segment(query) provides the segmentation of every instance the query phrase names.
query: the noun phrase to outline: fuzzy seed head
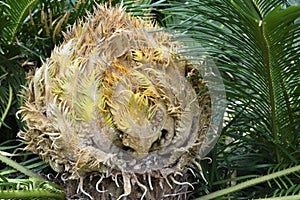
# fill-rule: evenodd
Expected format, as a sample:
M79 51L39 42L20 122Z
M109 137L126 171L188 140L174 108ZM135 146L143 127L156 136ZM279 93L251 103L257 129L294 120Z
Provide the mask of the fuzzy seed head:
M64 42L53 50L50 58L36 71L24 93L25 102L21 109L22 117L27 123L28 131L18 133L27 145L25 149L39 154L41 158L48 162L55 171L69 174L68 179L82 179L89 173L97 173L103 178L123 176L123 194L119 198L132 194L134 185L147 191L152 188L151 177L160 181L165 180L177 173L185 172L189 167L195 167L192 161L198 158L197 154L203 145L207 131L204 127L210 124L210 99L208 93L202 93L200 99L198 92L206 87L199 77L199 66L195 66L177 53L182 44L172 40L172 36L162 31L153 23L127 15L124 8L112 8L99 5L94 15L88 15L87 20L78 22L66 33ZM142 176L150 176L146 180ZM101 185L102 178L97 186Z

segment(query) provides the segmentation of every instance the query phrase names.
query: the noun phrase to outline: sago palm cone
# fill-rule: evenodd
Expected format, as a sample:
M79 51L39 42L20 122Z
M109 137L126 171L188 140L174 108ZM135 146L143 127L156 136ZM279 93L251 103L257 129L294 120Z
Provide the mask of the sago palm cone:
M88 15L87 19L76 24L66 33L64 42L53 50L50 58L30 78L30 82L24 93L25 102L21 109L22 117L27 123L27 131L18 134L27 145L25 149L37 154L57 172L63 174L68 197L75 196L85 199L187 199L189 192L193 191L194 171L199 172L200 149L204 147L211 114L209 92L204 92L206 87L200 77L201 66L190 63L188 59L178 54L180 43L172 41L171 35L161 31L154 23L133 17L125 13L124 8L112 8L105 6L98 6L94 15ZM78 190L74 189L74 184L78 184Z

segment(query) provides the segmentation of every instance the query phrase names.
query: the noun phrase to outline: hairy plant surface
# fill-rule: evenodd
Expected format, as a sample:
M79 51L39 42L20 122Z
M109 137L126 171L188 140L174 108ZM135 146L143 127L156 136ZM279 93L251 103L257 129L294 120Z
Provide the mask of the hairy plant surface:
M130 199L168 199L187 198L187 193L193 189L193 169L202 170L197 161L201 159L199 152L207 147L207 134L211 119L211 99L204 82L200 77L201 66L188 61L185 57L179 55L180 43L173 41L171 35L161 31L154 23L128 16L123 8L109 8L105 6L98 6L97 13L88 15L86 21L81 21L71 27L62 44L54 49L50 58L30 78L30 82L24 93L25 104L21 109L22 115L28 126L28 131L18 133L28 146L24 149L38 153L55 171L62 173L67 187L66 192L70 197L80 193L95 199L121 199L126 196ZM72 190L74 183L79 184L77 192Z

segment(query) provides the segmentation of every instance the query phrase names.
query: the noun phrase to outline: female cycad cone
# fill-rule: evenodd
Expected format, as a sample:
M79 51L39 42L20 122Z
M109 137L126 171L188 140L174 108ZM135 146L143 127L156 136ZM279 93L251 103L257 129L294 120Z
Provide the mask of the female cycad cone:
M28 126L27 132L20 132L19 135L27 145L25 149L37 153L56 171L65 175L68 196L75 195L70 186L78 179L79 195L88 196L94 199L121 199L126 196L130 199L140 198L145 199L187 199L186 193L193 190L193 169L200 169L198 152L205 146L205 139L210 121L210 96L205 90L205 85L199 77L199 66L195 66L177 53L181 43L171 41L171 36L159 30L153 23L132 17L126 14L123 8L109 8L99 5L94 16L89 15L86 21L75 24L65 36L65 41L53 50L51 57L32 76L28 87L24 93L25 102L21 110L22 115Z

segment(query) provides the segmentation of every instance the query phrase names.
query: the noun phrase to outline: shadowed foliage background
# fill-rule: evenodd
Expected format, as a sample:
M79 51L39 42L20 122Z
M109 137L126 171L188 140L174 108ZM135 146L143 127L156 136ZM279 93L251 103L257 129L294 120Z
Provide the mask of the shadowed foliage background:
M293 166L298 167L300 158L299 145L300 125L300 31L299 27L300 7L298 1L272 0L274 1L257 0L173 1L164 0L158 1L149 1L123 1L129 13L142 17L150 17L157 20L159 24L173 31L183 32L203 47L212 58L223 75L228 103L227 114L224 120L224 128L221 136L215 147L208 156L213 161L203 160L201 164L208 184L203 183L195 192L195 198L215 192L219 192L225 189L259 176L270 175ZM65 1L21 0L15 1L0 1L0 117L1 139L0 150L9 153L19 153L17 157L13 155L12 159L40 174L49 174L52 170L36 156L30 153L25 153L18 150L22 145L15 137L18 130L23 128L23 124L17 119L15 115L23 100L18 95L22 86L26 84L26 73L31 73L36 68L41 66L42 61L49 57L52 48L63 40L62 33L68 26L84 16L87 10L93 12L93 1ZM219 195L221 199L244 199L287 196L300 195L300 173L296 171L285 176L256 184L250 184L244 189L238 188L231 193ZM3 184L11 185L7 178L24 178L23 174L17 173L1 163L1 179ZM195 47L190 47L191 55Z

